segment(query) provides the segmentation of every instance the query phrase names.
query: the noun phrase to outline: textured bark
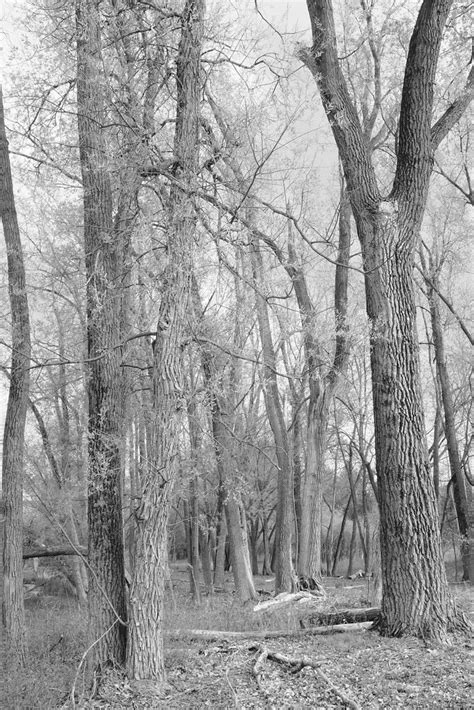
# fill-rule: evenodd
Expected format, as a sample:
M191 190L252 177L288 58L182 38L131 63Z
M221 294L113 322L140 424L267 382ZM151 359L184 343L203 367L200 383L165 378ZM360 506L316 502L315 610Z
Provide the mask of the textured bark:
M126 619L121 482L121 443L123 435L123 401L124 389L121 364L122 354L119 347L122 337L122 295L120 289L126 250L125 235L114 230L112 189L104 127L107 122L104 91L105 78L103 71L98 4L92 0L76 0L77 53L77 95L79 144L84 196L84 237L87 287L88 395L88 448L89 462L88 485L88 556L90 568L88 599L89 607L89 635L91 643L99 639L91 655L91 666L100 665L110 660L121 665L125 661Z
M188 326L196 216L191 196L195 187L198 164L199 111L201 86L200 65L205 0L187 0L182 15L182 28L177 60L177 103L174 148L176 162L175 177L170 193L167 238L167 263L162 282L162 296L158 318L153 365L153 425L146 469L142 476L141 500L136 512L137 524L135 566L130 592L130 614L127 664L129 676L137 680L152 680L163 683L165 677L162 630L167 541L167 523L173 486L178 472L178 449L182 411L184 407L182 349Z
M4 519L4 534L2 550L3 560L3 576L2 623L4 627L7 648L12 657L23 661L24 651L23 562L22 558L23 538L23 466L24 440L29 388L29 369L31 352L30 325L24 262L14 196L7 138L6 134L2 91L0 86L0 211L7 255L8 283L12 328L12 349L10 382L3 437L2 488Z
M441 549L435 493L428 463L420 382L419 348L416 330L413 266L433 163L433 153L443 133L438 120L435 133L431 128L433 94L439 50L445 22L452 3L446 0L424 0L410 41L401 102L397 164L392 191L387 201L381 199L370 157L370 151L337 58L332 4L327 0L307 0L313 35L313 50L301 55L315 76L341 157L364 259L367 311L370 321L371 362L380 517L383 590L381 632L390 635L411 634L445 640L448 628L464 624L449 596ZM445 125L451 120L446 112Z

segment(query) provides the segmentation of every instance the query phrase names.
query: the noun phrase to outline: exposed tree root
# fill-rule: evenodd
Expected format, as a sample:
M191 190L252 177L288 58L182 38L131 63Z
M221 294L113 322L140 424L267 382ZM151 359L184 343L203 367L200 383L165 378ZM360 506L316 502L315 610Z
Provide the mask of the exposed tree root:
M263 666L267 659L275 661L284 665L289 666L291 672L295 674L299 672L306 667L310 667L314 669L319 678L327 684L333 693L337 695L342 700L346 706L355 710L360 710L360 706L356 702L337 687L327 676L320 667L324 661L311 659L307 656L291 657L278 653L271 652L266 647L259 645L249 647L249 650L258 650L259 654L253 668L253 674L260 690L265 697L271 700L271 696L264 687L262 681Z

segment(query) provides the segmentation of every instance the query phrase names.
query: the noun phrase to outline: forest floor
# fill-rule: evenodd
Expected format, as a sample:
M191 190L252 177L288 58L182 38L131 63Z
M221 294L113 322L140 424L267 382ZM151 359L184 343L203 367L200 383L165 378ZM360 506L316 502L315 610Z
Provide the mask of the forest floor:
M190 600L185 569L173 570L174 590L168 601L165 642L167 683L160 696L148 694L145 686L133 687L119 671L111 670L92 699L77 670L86 647L85 614L74 602L51 597L43 599L27 610L29 652L26 670L7 675L5 700L0 698L0 707L6 710L53 710L106 708L110 710L188 708L311 708L325 710L348 707L366 709L399 708L460 710L474 708L473 643L464 637L451 639L451 645L441 647L412 638L389 639L367 630L327 635L298 635L299 621L291 608L271 613L255 613L252 605L243 607L235 598L230 577L226 591L204 598L198 608ZM325 579L327 598L320 609L326 611L367 606L368 584L366 580ZM192 638L191 629L233 632L294 631L296 635L267 639L257 637L220 639ZM474 622L474 600L472 586L452 584L452 592ZM314 666L301 667L278 659L278 653L291 661L309 660ZM272 588L269 579L261 577L256 580L258 589ZM74 705L70 697L73 685L75 689Z

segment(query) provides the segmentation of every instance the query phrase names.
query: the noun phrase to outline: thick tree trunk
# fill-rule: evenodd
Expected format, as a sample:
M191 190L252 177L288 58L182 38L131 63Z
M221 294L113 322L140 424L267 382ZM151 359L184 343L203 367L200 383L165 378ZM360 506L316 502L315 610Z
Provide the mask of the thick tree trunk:
M369 272L366 279L368 312L371 320L371 363L373 387L376 450L381 529L381 547L383 591L381 631L396 636L405 634L426 635L444 639L449 624L454 621L454 606L449 598L440 540L436 499L427 453L420 381L412 254L406 243L414 240L416 232L410 211L394 206L394 214L381 212L374 239L382 246L377 260L379 273Z
M183 342L188 330L196 217L191 195L195 187L198 164L200 91L201 84L200 67L205 0L187 0L182 15L182 29L177 60L177 104L174 148L176 163L176 181L171 188L169 204L167 247L168 262L163 276L162 298L159 312L153 364L153 418L152 439L145 472L142 477L141 501L137 510L136 558L130 594L129 642L127 652L127 666L130 677L136 680L152 680L162 683L165 677L163 649L163 623L164 583L167 561L167 524L173 486L178 472L178 450L182 412L185 405L183 394Z
M459 616L449 595L441 548L435 491L428 464L420 383L419 349L416 329L413 266L433 163L434 150L472 99L472 92L466 91L431 128L433 91L442 36L452 0L423 0L409 46L402 94L397 149L397 163L392 192L384 202L381 197L371 159L371 150L350 95L337 57L336 34L331 0L307 0L312 27L313 45L311 52L302 52L301 56L315 76L342 162L364 259L367 312L370 322L371 365L380 517L383 590L381 632L388 635L412 634L445 641L448 629L458 624L465 627L465 621Z
M12 328L12 348L9 394L4 425L2 471L2 489L4 520L4 536L2 549L3 563L3 576L2 623L4 627L8 653L22 662L24 653L23 559L23 467L24 439L29 389L29 370L31 350L30 326L24 262L15 204L7 138L6 134L2 91L0 86L0 210L7 255L8 281Z
M103 127L107 122L105 106L103 68L101 50L100 24L97 3L92 0L76 0L77 53L77 94L79 143L84 195L84 236L87 286L88 394L89 473L88 482L88 537L90 574L88 594L89 610L89 634L91 643L96 641L91 656L91 666L97 666L109 661L120 664L125 661L126 617L121 482L121 443L123 435L123 385L120 344L122 337L121 299L120 286L124 256L123 234L114 233L112 190L108 165L108 151Z

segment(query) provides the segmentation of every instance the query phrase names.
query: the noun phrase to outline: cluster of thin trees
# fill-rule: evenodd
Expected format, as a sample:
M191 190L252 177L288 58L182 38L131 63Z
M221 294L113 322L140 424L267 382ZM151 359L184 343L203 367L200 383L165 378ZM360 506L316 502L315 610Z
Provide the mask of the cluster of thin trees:
M468 627L449 594L440 529L452 504L465 579L474 579L473 526L465 425L470 403L461 365L457 374L447 365L446 313L454 324L461 362L472 339L466 319L445 289L454 226L466 203L473 205L463 119L472 97L473 75L463 68L451 97L435 93L443 40L452 56L463 56L463 13L446 0L423 0L409 38L404 28L413 9L364 0L334 14L332 2L306 1L312 40L291 47L255 2L252 18L262 22L262 37L244 24L239 40L232 39L232 11L218 20L202 0L76 0L73 14L69 3L44 3L36 32L49 28L48 58L38 85L21 94L12 140L21 158L18 183L32 178L27 166L36 165L36 186L48 206L37 210L38 269L27 289L2 105L0 127L0 204L7 250L12 335L8 367L2 367L10 387L3 447L4 552L3 621L12 647L21 658L24 646L22 575L23 538L22 509L23 488L73 551L87 553L70 563L77 595L87 601L92 666L111 661L125 666L131 678L163 680L163 613L169 549L181 524L185 532L192 592L199 601L201 569L208 592L221 585L227 556L241 601L254 599L259 549L263 551L263 573L275 571L275 592L293 591L304 577L322 584L321 569L334 572L348 515L353 520L351 551L358 536L367 573L372 571L380 539L382 634L412 634L444 641L449 631ZM433 172L463 203L457 210L428 189ZM42 450L30 456L24 440L27 412ZM389 60L394 47L402 47L406 67L397 75ZM458 131L458 149L441 152L449 132ZM303 137L302 121L309 117L321 126ZM420 354L419 331L424 326L429 344ZM322 161L318 133L331 145Z

